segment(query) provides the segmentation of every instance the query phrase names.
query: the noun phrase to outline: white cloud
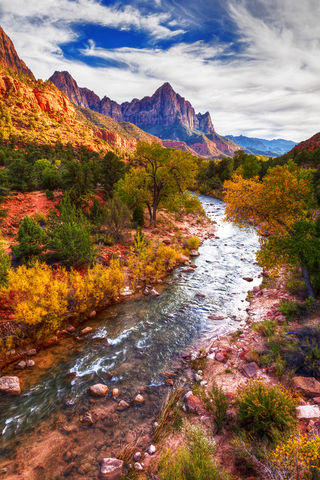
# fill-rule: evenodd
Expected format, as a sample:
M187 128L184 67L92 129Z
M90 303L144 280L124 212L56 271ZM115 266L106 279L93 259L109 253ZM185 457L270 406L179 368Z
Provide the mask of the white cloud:
M84 62L66 60L59 46L76 38L75 24L88 22L104 26L142 30L154 38L168 38L182 32L176 26L176 20L169 13L143 14L135 7L106 7L94 0L48 0L42 1L26 0L22 9L19 0L1 0L0 11L1 24L13 40L19 53L36 75L46 79L56 70L69 70L80 86L87 86L101 95L105 94L120 102L152 93L163 81L169 81L177 91L191 101L197 111L210 110L218 133L246 134L268 138L281 137L297 140L305 139L320 130L319 120L320 104L320 65L319 58L320 36L320 3L316 0L230 0L228 4L229 13L239 36L241 49L237 54L231 55L230 45L205 43L200 41L191 44L180 42L166 49L148 47L140 49L126 47L108 50L96 47L92 41L82 52ZM89 56L121 62L126 68L93 68L84 63ZM226 54L222 61L221 53ZM163 2L157 2L159 8Z

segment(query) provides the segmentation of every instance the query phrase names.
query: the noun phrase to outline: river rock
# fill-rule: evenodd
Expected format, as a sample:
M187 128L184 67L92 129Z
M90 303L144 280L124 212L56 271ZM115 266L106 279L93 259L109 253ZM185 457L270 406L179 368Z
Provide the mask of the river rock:
M142 455L140 451L137 451L133 456L133 458L135 462L139 462L141 459Z
M88 326L86 327L80 331L81 335L85 335L91 332L92 332L93 329L91 329L93 328Z
M25 368L27 364L26 361L22 360L17 364L17 366L18 368L23 369Z
M297 376L293 378L293 383L294 387L308 397L315 397L320 396L320 382L315 379L316 378L310 377L305 377Z
M196 296L200 298L206 298L206 295L203 293L198 292L197 294L196 292Z
M200 255L200 252L199 254L198 250L193 249L191 250L190 251L190 256L192 257L196 257Z
M26 361L26 366L30 368L31 367L35 366L35 364L34 360L32 360L30 359Z
M141 463L137 462L135 462L134 466L135 470L140 471L144 470L143 469L143 465L142 467Z
M80 422L86 425L92 425L94 422L92 416L90 412L86 412L80 419Z
M37 352L35 348L34 349L30 349L26 351L26 355L29 356L34 356L38 353Z
M98 313L94 310L90 312L89 317L90 318L94 318L97 314Z
M248 378L252 378L253 377L257 374L258 370L258 366L255 362L251 362L246 365L244 365L242 369L244 373Z
M117 408L118 411L122 411L129 408L130 406L130 404L124 400L120 400L120 401Z
M187 406L189 410L190 411L196 413L200 415L204 413L205 413L202 406L200 399L191 393L191 394L188 395L187 400Z
M318 405L305 405L303 406L297 406L296 408L297 418L300 419L311 419L320 418L320 409Z
M123 473L123 469L124 463L123 461L115 458L103 458L100 468L100 472L103 477L104 478L110 480L119 480L121 477Z
M149 455L153 455L156 451L156 447L154 445L150 445L148 449L148 453Z
M67 332L71 333L75 332L76 328L72 325L68 325L66 328Z
M133 400L134 402L139 404L143 404L145 401L144 397L140 394L137 394L134 398Z
M92 395L102 397L107 395L109 389L108 386L100 383L98 384L97 384L90 386L89 390Z
M120 392L118 388L113 388L112 391L112 395L114 398L118 397L118 396Z
M251 277L243 277L243 281L244 280L248 282L252 282L253 280L253 278Z
M0 379L0 392L9 393L9 394L18 395L21 393L20 381L18 377L16 376L2 376Z
M160 294L156 289L152 288L149 293L150 295L151 296L155 296L153 297L157 296L160 296Z

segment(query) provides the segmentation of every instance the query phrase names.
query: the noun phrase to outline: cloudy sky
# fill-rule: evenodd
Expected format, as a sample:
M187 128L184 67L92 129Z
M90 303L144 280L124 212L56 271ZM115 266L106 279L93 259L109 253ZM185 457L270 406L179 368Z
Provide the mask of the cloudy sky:
M15 43L17 51L38 78L47 79L56 70L68 70L80 85L92 89L101 96L106 95L119 102L150 95L165 81L169 81L175 90L190 101L198 112L210 111L217 131L222 134L241 134L266 138L283 138L301 141L320 131L320 0L135 0L129 1L87 0L0 0L0 24Z

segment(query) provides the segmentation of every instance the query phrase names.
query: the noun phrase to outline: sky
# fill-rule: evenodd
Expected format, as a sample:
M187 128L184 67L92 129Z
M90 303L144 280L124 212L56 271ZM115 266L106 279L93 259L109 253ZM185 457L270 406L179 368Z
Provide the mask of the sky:
M38 78L48 79L55 70L68 70L80 86L92 89L101 97L106 95L119 103L151 94L162 84L168 81L176 91L190 101L197 112L210 111L217 132L221 134L245 135L263 138L282 138L298 141L308 138L320 130L320 0L136 0L126 1L90 0L0 0L0 24L13 41L19 55Z

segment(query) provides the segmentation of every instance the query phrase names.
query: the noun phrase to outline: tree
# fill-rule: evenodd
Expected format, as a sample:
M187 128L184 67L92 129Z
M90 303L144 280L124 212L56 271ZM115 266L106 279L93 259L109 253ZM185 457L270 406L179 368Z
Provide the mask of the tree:
M261 239L262 247L259 257L261 265L277 270L286 263L300 265L309 296L315 296L310 276L310 266L309 243L301 243L301 227L314 222L314 208L316 204L313 186L313 170L297 167L292 161L285 165L271 168L261 182L257 178L245 179L240 175L234 175L230 181L225 182L224 190L226 205L226 218L242 227L253 223L256 227ZM282 255L277 255L280 243L282 250Z
M177 192L183 193L187 188L193 184L195 178L197 167L195 160L189 152L164 148L159 143L155 142L150 144L146 142L140 142L137 147L136 154L136 162L139 167L143 169L141 173L135 172L134 178L130 177L130 181L134 180L135 191L141 191L140 195L148 208L151 224L156 225L157 210L160 204L169 196Z
M110 193L113 189L114 185L125 175L126 167L125 163L119 159L117 155L110 151L105 156L100 162L100 168L101 172L100 181L106 191Z
M0 245L0 286L2 286L6 285L8 278L8 273L10 268L11 262L11 260L9 256L6 252L1 244Z
M106 202L103 214L104 220L104 224L106 225L108 232L116 243L122 240L125 231L129 228L130 222L130 214L129 210L127 206L121 199L117 193L113 197Z
M53 250L56 255L67 265L74 266L89 265L93 260L95 255L93 245L90 236L90 227L88 222L81 211L72 203L69 197L65 197L60 204L60 216L56 211L52 211L48 217L48 226L47 230L48 240L48 247Z
M12 247L13 252L18 261L22 261L23 262L33 257L41 254L44 248L45 238L45 234L44 232L35 220L28 216L27 216L22 219L19 227L18 234L18 244Z

